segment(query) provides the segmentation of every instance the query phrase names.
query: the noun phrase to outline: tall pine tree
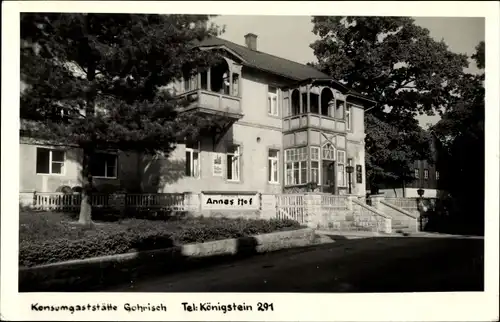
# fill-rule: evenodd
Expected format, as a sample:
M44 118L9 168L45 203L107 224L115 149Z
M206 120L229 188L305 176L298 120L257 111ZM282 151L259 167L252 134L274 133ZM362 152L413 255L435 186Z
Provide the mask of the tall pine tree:
M215 57L208 52L193 50L192 44L208 36L219 34L216 26L208 26L209 15L165 15L57 13L22 13L21 18L21 77L24 87L22 91L20 112L23 135L65 144L75 144L83 150L82 174L83 194L79 223L91 224L91 208L92 176L90 164L96 149L111 148L142 153L171 152L179 138L193 138L210 121L192 114L180 114L175 111L183 104L160 89L186 73L195 73L196 69L213 64Z

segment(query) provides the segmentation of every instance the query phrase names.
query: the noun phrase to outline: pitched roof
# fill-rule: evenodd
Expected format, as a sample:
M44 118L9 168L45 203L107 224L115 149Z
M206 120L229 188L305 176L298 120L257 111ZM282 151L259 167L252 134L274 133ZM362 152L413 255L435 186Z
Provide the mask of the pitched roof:
M203 40L199 45L203 47L218 46L225 46L239 56L244 60L245 65L273 73L294 80L299 81L311 78L328 78L329 76L312 67L256 50L248 49L250 48L216 37L211 37Z
M344 85L334 80L328 75L318 70L313 67L296 62L259 51L251 49L245 46L240 45L227 40L216 37L208 37L196 45L202 47L214 47L223 46L238 56L243 60L243 65L272 73L298 82L313 79L320 79L324 80L329 79L333 80L341 86L345 87ZM351 89L346 88L348 93L371 101L373 100Z

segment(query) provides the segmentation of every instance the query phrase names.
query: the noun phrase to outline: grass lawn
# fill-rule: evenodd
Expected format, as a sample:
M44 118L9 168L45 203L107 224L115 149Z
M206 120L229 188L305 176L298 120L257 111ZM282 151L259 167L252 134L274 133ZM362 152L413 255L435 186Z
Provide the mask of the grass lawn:
M54 212L21 212L19 220L19 265L24 267L75 259L80 259L92 257L125 253L140 250L147 250L165 248L177 245L248 236L279 231L298 229L302 227L297 222L289 220L263 220L212 218L188 217L180 219L167 220L127 219L112 222L96 221L96 225L92 228L87 228L74 224L75 219L74 215Z

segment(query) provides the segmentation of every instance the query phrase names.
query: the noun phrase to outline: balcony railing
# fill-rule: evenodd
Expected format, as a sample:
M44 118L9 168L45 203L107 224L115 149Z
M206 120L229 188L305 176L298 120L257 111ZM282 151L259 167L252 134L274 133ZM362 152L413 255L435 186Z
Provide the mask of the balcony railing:
M241 98L200 89L194 90L179 95L179 99L185 97L190 102L188 106L182 109L182 111L186 111L195 109L201 112L209 114L219 114L238 119L243 116L241 104Z
M309 113L305 113L305 114L290 116L283 118L283 130L286 131L297 129L310 127L315 128L330 130L341 132L346 132L346 124L345 120L337 119L327 116L317 114Z

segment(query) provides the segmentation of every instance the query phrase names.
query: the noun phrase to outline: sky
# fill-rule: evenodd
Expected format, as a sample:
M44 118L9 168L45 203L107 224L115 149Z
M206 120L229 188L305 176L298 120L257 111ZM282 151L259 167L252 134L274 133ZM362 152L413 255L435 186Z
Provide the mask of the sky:
M220 26L225 25L225 33L220 37L245 46L244 35L251 32L258 35L257 44L257 49L261 51L301 63L316 61L312 49L308 46L318 38L311 32L313 27L310 16L258 16L227 15L215 17L213 21ZM476 44L485 39L485 25L484 18L454 17L413 17L416 24L429 29L431 37L439 41L443 39L453 52L466 54L470 56L474 53ZM426 127L427 123L435 123L439 120L438 116L424 116L418 118L421 126ZM474 72L478 70L472 63L467 71Z

